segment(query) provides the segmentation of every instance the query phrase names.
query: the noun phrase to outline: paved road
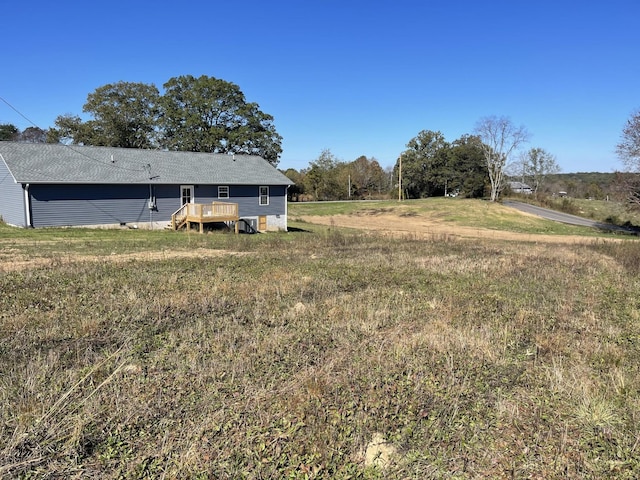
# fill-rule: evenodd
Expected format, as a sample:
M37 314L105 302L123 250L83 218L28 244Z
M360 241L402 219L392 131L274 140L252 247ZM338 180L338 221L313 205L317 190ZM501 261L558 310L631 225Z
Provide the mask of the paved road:
M527 213L539 216L543 218L558 222L574 225L591 227L604 230L625 232L632 233L636 233L633 230L615 225L599 222L581 217L560 212L524 203L509 200L502 203L506 206L511 207Z

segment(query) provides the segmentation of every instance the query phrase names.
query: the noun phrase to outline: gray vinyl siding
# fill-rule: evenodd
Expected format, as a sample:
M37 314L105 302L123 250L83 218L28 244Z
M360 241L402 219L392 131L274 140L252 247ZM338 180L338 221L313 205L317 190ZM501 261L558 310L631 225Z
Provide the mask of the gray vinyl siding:
M32 206L32 222L34 227L115 224L145 222L149 221L149 213L148 204L149 190L147 185L31 185L30 190Z
M217 189L218 185L203 185L195 187L195 203L209 203L215 201L224 201L232 203L238 203L239 217L253 217L265 215L284 215L286 212L286 186L279 186L261 185L264 186L269 186L269 205L259 206L259 185L229 185L230 199L219 200L217 196Z
M180 185L154 185L153 190L156 200L157 209L154 213L154 221L165 221L169 222L171 219L171 215L181 207Z
M0 159L0 215L5 223L12 225L26 227L26 220L24 202L24 191L22 185L15 183L14 179L4 162Z
M150 195L149 186L137 184L127 185L118 184L114 185L36 184L30 187L32 219L33 227L89 225L128 224L150 222L169 222L173 213L181 207L180 185L153 185L151 192L156 202L156 209L150 212L148 205ZM194 203L210 203L214 201L225 201L231 203L238 203L240 217L255 217L261 215L284 215L286 211L286 186L269 186L269 205L263 206L259 205L259 185L229 185L230 199L218 200L218 185L194 185Z

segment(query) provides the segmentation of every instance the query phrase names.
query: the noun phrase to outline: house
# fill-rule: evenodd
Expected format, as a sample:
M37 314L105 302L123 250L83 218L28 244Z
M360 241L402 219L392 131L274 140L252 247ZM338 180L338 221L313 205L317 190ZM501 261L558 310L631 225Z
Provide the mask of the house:
M7 224L24 227L103 225L140 226L168 225L173 214L187 204L207 204L225 202L236 204L241 228L264 231L287 229L287 189L293 183L264 159L258 156L148 150L54 144L22 143L0 141L0 215Z
M532 194L533 192L532 188L527 184L522 182L516 181L512 181L510 182L509 183L509 187L511 191L511 192L515 193L526 194Z

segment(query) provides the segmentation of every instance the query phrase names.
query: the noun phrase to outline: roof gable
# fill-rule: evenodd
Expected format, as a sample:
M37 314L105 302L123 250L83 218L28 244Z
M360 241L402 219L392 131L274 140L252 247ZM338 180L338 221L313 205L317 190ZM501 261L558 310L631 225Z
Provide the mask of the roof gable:
M4 161L17 183L42 183L145 184L152 183L175 184L234 184L293 185L289 179L260 156L132 149L108 147L93 147L72 145L8 142L0 141L0 159Z

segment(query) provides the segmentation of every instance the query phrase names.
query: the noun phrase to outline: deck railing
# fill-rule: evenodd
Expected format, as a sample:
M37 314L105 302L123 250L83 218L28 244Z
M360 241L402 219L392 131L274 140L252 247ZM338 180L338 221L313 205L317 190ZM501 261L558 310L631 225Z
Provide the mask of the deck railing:
M231 217L235 218L238 217L238 204L234 203L218 202L213 202L210 205L204 204L202 212L205 217Z
M187 209L189 204L185 204L172 214L171 219L171 224L173 231L180 227L187 218Z
M188 228L190 222L195 222L200 224L201 232L203 223L207 223L221 221L238 221L238 204L234 203L220 202L213 202L210 204L205 204L189 203L184 205L172 214L172 229L176 230L186 223Z

